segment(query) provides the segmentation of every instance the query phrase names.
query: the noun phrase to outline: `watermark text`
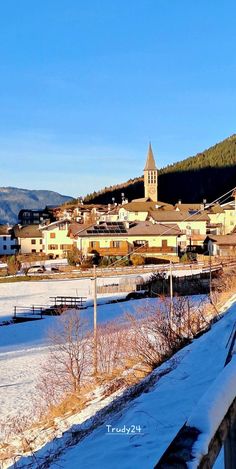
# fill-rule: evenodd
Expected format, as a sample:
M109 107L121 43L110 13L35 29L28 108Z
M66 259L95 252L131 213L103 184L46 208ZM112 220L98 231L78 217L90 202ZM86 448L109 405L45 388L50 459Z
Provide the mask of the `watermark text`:
M107 434L114 434L129 435L133 435L142 434L142 429L140 425L129 425L131 426L124 425L120 427L114 427L110 424L106 424Z

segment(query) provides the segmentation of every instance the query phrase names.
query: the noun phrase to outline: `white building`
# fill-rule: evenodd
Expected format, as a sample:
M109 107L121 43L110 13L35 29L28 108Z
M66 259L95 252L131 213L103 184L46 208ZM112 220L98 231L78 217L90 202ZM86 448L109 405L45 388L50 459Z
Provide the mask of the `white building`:
M43 253L43 245L42 234L37 225L27 225L22 227L21 225L17 225L13 227L14 231L14 234L18 241L19 251L20 254Z

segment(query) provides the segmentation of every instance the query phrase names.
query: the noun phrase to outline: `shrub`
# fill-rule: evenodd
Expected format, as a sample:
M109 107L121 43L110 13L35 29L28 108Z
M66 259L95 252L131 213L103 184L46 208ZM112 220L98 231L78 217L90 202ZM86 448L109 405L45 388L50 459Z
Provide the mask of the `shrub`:
M71 265L75 266L75 265L79 264L81 259L81 255L79 249L75 246L74 245L70 251L68 251L67 256L68 264Z
M133 265L136 266L144 265L145 264L145 260L143 256L139 254L134 254L130 256L130 259Z
M110 263L110 261L108 257L102 257L99 264L101 267L107 267Z
M84 269L88 269L92 268L94 264L93 263L93 259L92 257L88 257L84 259L83 260L81 263L81 268Z
M15 275L19 270L21 265L19 261L18 261L14 255L12 256L10 256L7 261L8 267L8 274L11 275Z

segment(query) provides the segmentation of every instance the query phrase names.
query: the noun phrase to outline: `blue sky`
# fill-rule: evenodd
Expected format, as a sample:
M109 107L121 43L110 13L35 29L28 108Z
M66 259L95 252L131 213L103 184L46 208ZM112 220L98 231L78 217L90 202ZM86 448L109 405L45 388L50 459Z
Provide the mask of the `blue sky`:
M36 189L50 189L66 194L77 196L142 174L149 140L151 140L158 168L194 154L236 132L236 30L235 26L236 4L233 0L92 0L10 0L0 5L0 152L1 174L0 186L12 186Z

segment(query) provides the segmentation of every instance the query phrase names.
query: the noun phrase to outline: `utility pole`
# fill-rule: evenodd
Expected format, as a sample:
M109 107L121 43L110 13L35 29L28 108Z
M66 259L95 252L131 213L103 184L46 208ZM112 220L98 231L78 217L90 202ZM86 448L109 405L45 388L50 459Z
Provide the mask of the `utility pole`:
M170 324L172 327L173 311L173 282L172 265L172 261L170 261L169 277L170 287L170 314L169 321L170 319Z
M210 300L212 300L212 256L211 258L212 254L211 249L210 247L209 258L209 288Z
M212 301L212 242L210 239L208 244L209 258L209 291L210 301Z
M94 375L96 378L97 374L97 277L96 266L95 264L93 269L94 273L94 278L93 276L94 283L94 287L93 291L94 295Z

